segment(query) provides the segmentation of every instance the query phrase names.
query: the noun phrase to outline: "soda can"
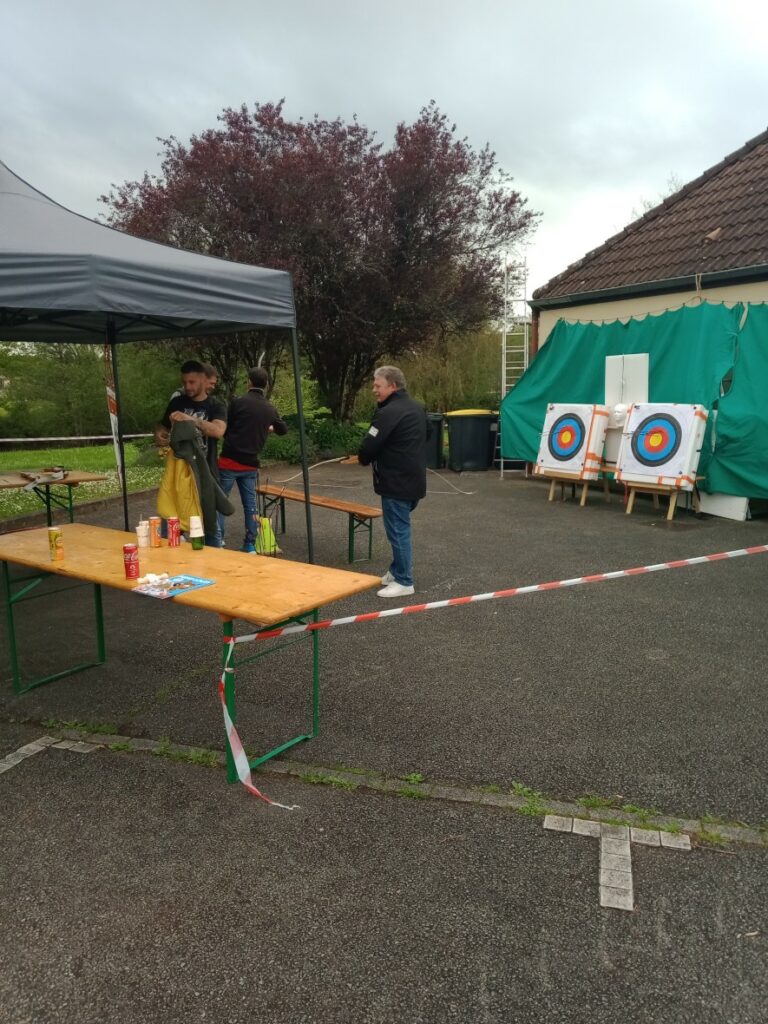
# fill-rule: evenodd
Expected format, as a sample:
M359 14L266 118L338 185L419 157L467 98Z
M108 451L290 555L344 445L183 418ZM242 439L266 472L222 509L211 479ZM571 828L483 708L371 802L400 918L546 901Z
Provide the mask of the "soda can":
M179 517L173 517L167 518L167 529L168 547L179 547L181 542L181 530Z
M127 579L138 579L140 574L138 548L136 544L131 543L123 545L123 550L125 574Z
M149 528L150 548L159 548L161 545L161 518L158 516L149 516Z
M64 554L63 537L61 529L55 526L50 526L48 529L48 535L50 555L51 561L60 561L64 559Z

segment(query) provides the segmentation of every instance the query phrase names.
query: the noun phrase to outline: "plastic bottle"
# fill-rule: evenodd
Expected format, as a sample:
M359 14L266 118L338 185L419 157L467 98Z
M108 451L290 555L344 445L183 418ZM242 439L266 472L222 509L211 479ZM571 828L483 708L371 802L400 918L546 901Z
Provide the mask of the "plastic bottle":
M150 543L149 521L141 519L136 528L137 544L139 548L148 548Z

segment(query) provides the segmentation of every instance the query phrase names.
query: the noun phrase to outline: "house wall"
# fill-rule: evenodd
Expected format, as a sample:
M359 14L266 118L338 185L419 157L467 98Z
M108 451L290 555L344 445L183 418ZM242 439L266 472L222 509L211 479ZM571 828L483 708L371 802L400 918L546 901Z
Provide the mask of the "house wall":
M541 310L539 324L539 348L544 344L558 320L562 318L569 321L586 320L612 320L661 313L668 309L675 308L696 299L697 292L693 289L689 292L677 292L647 296L631 297L610 301ZM768 302L768 281L707 289L703 288L700 294L705 299L712 302L725 302L730 304L742 301L755 303Z

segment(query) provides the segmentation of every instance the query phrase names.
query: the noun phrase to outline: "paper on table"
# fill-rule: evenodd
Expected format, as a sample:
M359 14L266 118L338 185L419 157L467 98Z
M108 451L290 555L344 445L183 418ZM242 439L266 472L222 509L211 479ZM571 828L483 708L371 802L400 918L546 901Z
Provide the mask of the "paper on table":
M182 574L158 580L144 583L132 588L134 592L161 599L171 598L180 594L211 585L215 580Z

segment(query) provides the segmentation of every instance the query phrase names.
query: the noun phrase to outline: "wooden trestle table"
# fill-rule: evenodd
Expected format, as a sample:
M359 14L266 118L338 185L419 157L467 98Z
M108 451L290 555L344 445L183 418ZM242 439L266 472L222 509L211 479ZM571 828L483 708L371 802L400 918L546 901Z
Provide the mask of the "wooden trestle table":
M20 693L106 661L102 607L101 586L132 591L137 582L125 578L122 545L135 542L135 534L80 524L62 525L64 559L51 562L46 528L0 535L0 560L2 564L2 590L6 611L14 689ZM316 620L319 606L380 586L380 577L343 570L209 547L194 552L188 542L171 549L164 540L162 547L139 549L141 576L151 573L185 574L214 580L213 584L169 598L170 602L217 614L222 624L225 699L231 719L236 722L236 700L233 639L235 618L262 628ZM93 585L96 632L96 659L26 683L22 681L15 623L15 608L23 601L42 594L32 592L53 575ZM312 728L249 762L252 768L300 742L317 736L319 724L319 631L312 631ZM227 737L227 780L236 782L237 776ZM167 601L137 594L135 601L154 601L159 616ZM274 647L237 661L241 665L278 649ZM31 572L11 574L10 566L22 566Z
M70 523L74 521L73 488L83 483L107 480L107 475L82 471L66 471L64 476L59 480L31 480L23 473L38 474L43 478L46 472L42 470L20 470L0 472L0 489L26 489L32 484L31 489L45 506L48 526L52 524L53 507L65 508L68 512Z

